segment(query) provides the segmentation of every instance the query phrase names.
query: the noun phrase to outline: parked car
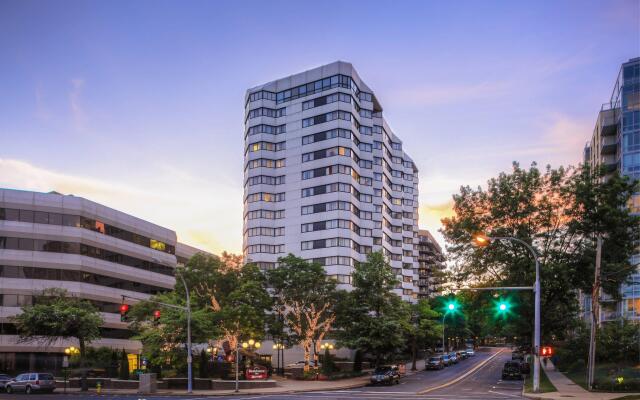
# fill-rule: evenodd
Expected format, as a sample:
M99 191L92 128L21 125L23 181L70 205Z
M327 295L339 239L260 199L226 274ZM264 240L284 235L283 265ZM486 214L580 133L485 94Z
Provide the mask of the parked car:
M375 369L371 376L371 383L375 385L376 384L380 383L389 385L398 384L400 383L400 372L398 366L392 365L385 365L387 366L382 366Z
M467 348L465 351L469 357L471 357L475 356L475 352L473 348Z
M509 361L504 364L502 372L502 379L505 380L513 378L518 379L522 379L522 375L521 370L520 363L516 361Z
M39 391L51 393L55 390L55 380L53 375L49 373L38 373L32 372L18 375L18 376L5 384L5 390L7 393L22 392L29 394Z
M458 351L457 354L459 360L464 360L468 358L468 356L465 350L460 350L462 351Z
M524 360L524 355L521 351L517 351L517 350L512 352L512 360Z
M442 356L432 356L426 360L425 367L426 370L440 370L444 368L445 364Z
M305 366L305 362L306 361L303 360L299 361L286 365L286 368L302 368ZM310 361L310 364L312 364L312 361Z
M449 359L450 357L451 361L453 364L457 364L459 361L458 357L456 352L450 352L449 355Z
M452 365L453 363L448 354L444 354L440 356L444 359L443 360L445 367L448 366Z
M0 374L0 389L4 390L5 386L7 382L11 381L12 378L8 375L4 374Z

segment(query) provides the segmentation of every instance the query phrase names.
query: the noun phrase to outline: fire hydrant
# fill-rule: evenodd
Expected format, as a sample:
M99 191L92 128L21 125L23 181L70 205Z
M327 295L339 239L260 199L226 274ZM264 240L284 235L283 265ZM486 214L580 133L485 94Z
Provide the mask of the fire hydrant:
M102 386L100 382L98 382L96 386L96 390L97 394L101 394L101 388Z

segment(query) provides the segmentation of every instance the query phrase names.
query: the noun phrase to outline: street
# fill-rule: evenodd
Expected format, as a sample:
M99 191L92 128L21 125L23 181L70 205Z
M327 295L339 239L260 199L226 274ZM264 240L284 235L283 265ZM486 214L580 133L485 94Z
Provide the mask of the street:
M283 394L245 394L224 397L229 399L242 400L256 399L275 400L308 399L397 399L401 400L414 399L436 399L440 400L453 399L475 400L492 399L506 399L521 398L522 386L522 381L501 381L501 371L503 364L511 358L510 353L507 349L490 348L485 351L479 351L475 357L462 361L458 364L439 371L419 371L409 375L402 380L400 385L388 386L369 386L351 390L329 391ZM94 394L78 395L65 395L61 393L49 395L40 395L36 397L43 400L67 398L76 399L91 399L102 398L118 400L157 400L169 398L168 396L116 395L98 395ZM196 393L192 396L178 395L169 397L175 399L212 399L220 396L200 396ZM1 394L0 399L14 399L23 395L11 395ZM460 380L445 387L440 387L463 376ZM489 359L485 365L479 366Z

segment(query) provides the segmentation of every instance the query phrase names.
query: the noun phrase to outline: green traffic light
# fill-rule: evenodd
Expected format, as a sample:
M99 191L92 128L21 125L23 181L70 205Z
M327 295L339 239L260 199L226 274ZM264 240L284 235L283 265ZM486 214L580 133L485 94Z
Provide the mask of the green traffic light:
M455 308L455 304L451 303L448 304L448 309L450 310L454 310Z
M507 309L507 305L505 303L501 303L499 306L500 311L505 311Z

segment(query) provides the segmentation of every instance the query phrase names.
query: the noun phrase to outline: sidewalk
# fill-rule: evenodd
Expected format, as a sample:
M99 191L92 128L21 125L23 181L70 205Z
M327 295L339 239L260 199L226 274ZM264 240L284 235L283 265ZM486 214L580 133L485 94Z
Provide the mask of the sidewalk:
M535 399L551 399L558 400L571 398L589 400L609 400L618 398L629 395L639 395L636 393L620 393L590 392L584 389L579 385L572 381L559 371L555 367L551 361L547 359L547 363L541 363L541 366L548 378L558 391L538 394L530 393L525 393L524 397Z
M277 382L278 387L268 388L242 389L237 393L244 394L258 395L265 394L286 394L302 392L342 390L357 388L365 386L370 382L370 374L359 377L332 381L307 381L288 379L282 379L278 377L273 377ZM202 396L226 396L236 394L234 390L198 390L193 392L193 395ZM106 395L109 394L138 394L137 390L131 389L104 389L101 393ZM417 360L417 371L411 371L411 362L406 364L406 376L412 375L424 369L424 360ZM154 395L187 395L186 390L159 390ZM77 387L72 389L67 389L67 394L81 394L80 390ZM62 393L63 389L57 388L56 393ZM91 388L89 393L95 393L95 388Z

